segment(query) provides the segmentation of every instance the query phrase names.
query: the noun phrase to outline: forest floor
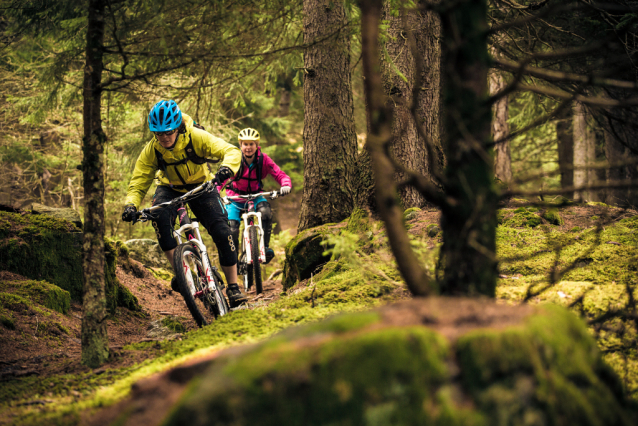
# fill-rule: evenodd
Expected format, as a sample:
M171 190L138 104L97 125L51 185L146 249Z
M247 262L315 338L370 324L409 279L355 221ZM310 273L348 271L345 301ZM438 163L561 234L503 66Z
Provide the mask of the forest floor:
M16 312L15 330L0 326L0 424L75 424L93 423L100 418L114 418L121 404L128 403L166 379L168 369L205 362L225 348L259 341L283 329L306 322L318 320L339 312L355 311L410 298L405 289L366 272L364 268L337 268L321 281L304 280L284 293L280 276L264 283L264 295L251 294L247 309L241 309L203 329L197 329L180 296L171 290L169 282L156 278L138 262L131 260L134 266L127 272L118 267L116 273L119 281L137 297L142 308L142 313L120 308L107 322L111 357L106 364L95 370L82 366L80 360L81 305L74 303L66 316L40 306ZM584 307L594 316L602 305L623 300L618 271L628 270L625 259L626 250L635 250L638 222L625 222L623 227L617 226L622 220L637 215L636 211L610 208L603 205L574 205L561 208L562 224L549 227L542 210L524 207L513 202L499 212L499 250L502 257L527 250L531 253L528 259L501 263L498 296L502 303L519 303L528 287L544 280L553 262L553 253L545 248L550 234L559 234L573 239L575 251L591 241L596 228L601 230L600 256L591 251L583 265L568 274L557 288L533 299L533 303L548 301L565 305L578 298L578 292L597 280L596 290L588 294ZM430 232L439 224L440 212L424 209L405 219L409 232L433 254L442 241L441 232ZM378 249L376 255L359 261L382 270L394 282L400 281L384 242L383 228L375 223L370 243ZM175 393L156 393L153 404L142 398L146 407L158 406L179 395L178 386ZM636 362L631 360L625 382L636 385ZM176 331L161 324L167 318L184 326L184 331ZM0 272L0 281L15 282L23 278L7 272ZM270 269L279 269L284 256L280 245L275 263ZM519 222L531 219L540 222L534 229ZM610 354L606 358L612 362L618 355ZM564 250L567 261L573 255ZM104 413L99 407L109 407Z

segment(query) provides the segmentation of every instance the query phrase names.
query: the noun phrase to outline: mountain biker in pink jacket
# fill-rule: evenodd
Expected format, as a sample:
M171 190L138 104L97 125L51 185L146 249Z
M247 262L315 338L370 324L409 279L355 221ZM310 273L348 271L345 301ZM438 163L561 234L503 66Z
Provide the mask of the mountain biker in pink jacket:
M259 145L260 137L258 132L251 128L241 130L238 136L239 145L242 152L242 160L239 171L226 187L226 195L230 197L238 195L247 195L263 191L262 179L271 174L281 187L280 192L282 196L290 193L292 184L289 176L279 168L267 154L261 152ZM255 211L261 213L264 230L264 239L266 263L270 262L274 256L274 252L269 246L272 229L272 213L270 205L262 195L253 201ZM241 210L246 203L239 201L232 200L227 207L228 216L235 247L238 247L239 231L241 220Z

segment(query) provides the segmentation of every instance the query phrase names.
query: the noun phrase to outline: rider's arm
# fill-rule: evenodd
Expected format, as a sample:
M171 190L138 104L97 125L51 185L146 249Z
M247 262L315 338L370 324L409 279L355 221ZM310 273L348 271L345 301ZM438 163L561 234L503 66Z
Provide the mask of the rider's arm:
M273 176L280 186L287 186L292 187L291 178L284 172L280 168L268 155L262 154L264 157L263 163L262 178L264 178L269 174Z
M153 147L153 142L148 143L137 159L131 180L128 187L125 204L133 204L138 210L143 199L151 185L158 169L158 164Z
M237 173L239 169L241 161L241 152L237 147L218 138L205 131L199 130L197 132L193 131L193 136L199 138L202 144L193 144L197 155L209 158L218 158L223 160L220 167L225 166L232 170L233 173ZM196 152L201 148L202 152Z

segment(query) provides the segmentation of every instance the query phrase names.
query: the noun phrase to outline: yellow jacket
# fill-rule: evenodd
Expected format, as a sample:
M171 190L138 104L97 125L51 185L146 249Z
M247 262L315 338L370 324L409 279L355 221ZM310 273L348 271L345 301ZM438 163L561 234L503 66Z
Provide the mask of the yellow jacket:
M155 137L148 142L138 158L128 187L126 200L125 204L132 204L138 209L154 178L158 185L174 185L179 186L184 184L178 175L178 172L186 184L199 184L211 179L212 175L206 163L199 165L189 161L183 164L175 166L168 166L166 173L160 169L155 150L161 153L166 163L173 163L187 157L185 149L191 139L195 153L200 157L222 160L221 166L226 166L236 173L240 167L241 159L241 151L236 147L212 135L204 130L194 127L192 118L185 114L181 115L186 128L186 134L179 134L174 149L170 150L163 148ZM187 192L187 190L175 189L181 192Z

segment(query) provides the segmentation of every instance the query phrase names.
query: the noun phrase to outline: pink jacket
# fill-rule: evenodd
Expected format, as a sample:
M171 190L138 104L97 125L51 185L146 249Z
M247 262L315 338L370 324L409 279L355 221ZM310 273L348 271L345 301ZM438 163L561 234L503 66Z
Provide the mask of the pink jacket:
M231 185L239 191L254 193L259 192L257 176L257 156L253 163L253 167L249 168L242 156L242 164L238 173L242 173L240 177L226 187L226 192L228 196L240 195L230 188ZM277 166L274 161L258 147L257 151L257 155L263 156L263 163L261 173L262 182L269 174L273 176L280 186L292 186L290 177Z

